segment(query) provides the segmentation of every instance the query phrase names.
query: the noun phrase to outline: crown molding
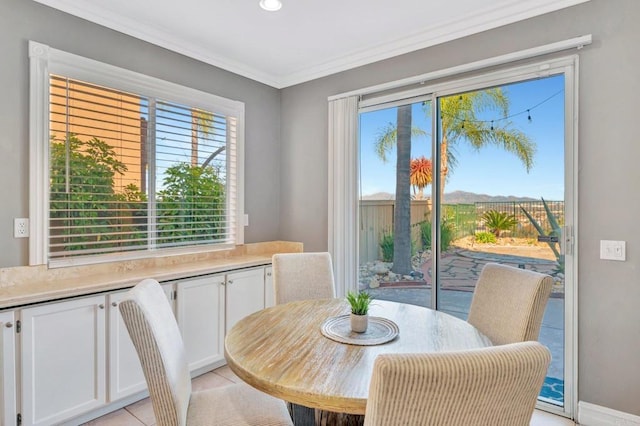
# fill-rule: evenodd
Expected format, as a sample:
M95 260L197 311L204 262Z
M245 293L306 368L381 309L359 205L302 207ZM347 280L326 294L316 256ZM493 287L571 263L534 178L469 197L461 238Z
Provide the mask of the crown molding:
M173 37L170 39L166 37L166 31L150 25L146 25L129 17L125 17L107 10L93 6L90 2L82 2L63 0L33 0L39 3L119 32L200 61L279 89L279 79L275 76L245 65L228 58L215 55L205 48L194 46L178 38Z
M268 73L226 57L213 54L206 47L197 46L175 37L168 39L165 32L160 29L100 8L92 7L90 2L81 2L66 0L34 0L37 2L167 49L273 87L279 89L302 83L350 69L460 38L586 2L591 0L545 0L534 5L523 1L515 1L506 6L489 9L481 14L476 14L459 18L410 36L354 51L344 55L281 75Z
M590 1L591 0L547 0L545 4L531 7L525 2L516 2L507 7L498 8L482 14L447 22L414 35L396 40L380 45L352 52L347 55L291 73L285 76L280 76L280 84L285 87L294 85L386 59L447 42L554 11Z

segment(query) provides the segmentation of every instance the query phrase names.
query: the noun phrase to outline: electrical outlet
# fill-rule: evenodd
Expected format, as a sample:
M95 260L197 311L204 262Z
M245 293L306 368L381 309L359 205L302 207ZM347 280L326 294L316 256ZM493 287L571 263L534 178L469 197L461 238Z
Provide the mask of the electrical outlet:
M29 237L29 218L14 218L14 238L24 238Z

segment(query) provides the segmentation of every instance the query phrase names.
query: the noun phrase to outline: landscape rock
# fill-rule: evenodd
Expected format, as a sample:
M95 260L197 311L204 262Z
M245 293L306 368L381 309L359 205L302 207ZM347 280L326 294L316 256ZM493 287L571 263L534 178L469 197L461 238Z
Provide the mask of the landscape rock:
M380 285L380 283L377 278L373 277L369 282L369 288L374 289L379 287Z

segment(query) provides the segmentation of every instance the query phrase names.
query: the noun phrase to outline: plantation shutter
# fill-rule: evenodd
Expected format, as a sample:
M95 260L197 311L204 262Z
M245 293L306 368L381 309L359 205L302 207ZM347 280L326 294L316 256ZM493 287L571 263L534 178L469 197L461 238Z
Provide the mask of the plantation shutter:
M235 242L236 154L237 118L216 112L140 94L127 92L51 74L50 78L49 259L208 244L230 244Z

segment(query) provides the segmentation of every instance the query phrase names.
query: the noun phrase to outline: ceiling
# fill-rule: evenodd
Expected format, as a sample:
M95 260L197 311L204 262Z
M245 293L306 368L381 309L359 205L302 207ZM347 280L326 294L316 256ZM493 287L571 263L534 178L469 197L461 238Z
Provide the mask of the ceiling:
M283 6L279 12L266 12L259 7L257 0L34 0L46 5L224 69L278 88L285 87L504 25L584 2L588 0L339 0L283 0Z

